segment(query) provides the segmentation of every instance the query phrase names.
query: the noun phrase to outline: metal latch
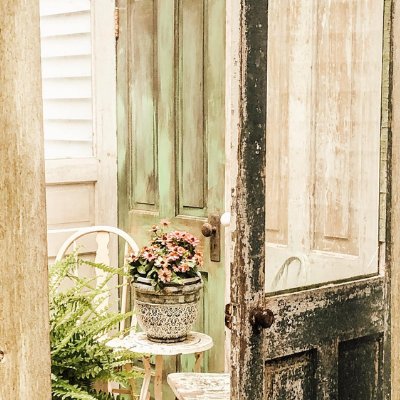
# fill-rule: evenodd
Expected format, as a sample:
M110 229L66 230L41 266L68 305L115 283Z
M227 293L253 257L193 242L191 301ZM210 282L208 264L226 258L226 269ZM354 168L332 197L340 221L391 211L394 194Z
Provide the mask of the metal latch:
M214 262L220 262L221 256L221 249L220 226L220 215L215 213L216 214L210 214L208 219L208 223L205 223L202 227L202 234L206 237L210 237L210 260Z

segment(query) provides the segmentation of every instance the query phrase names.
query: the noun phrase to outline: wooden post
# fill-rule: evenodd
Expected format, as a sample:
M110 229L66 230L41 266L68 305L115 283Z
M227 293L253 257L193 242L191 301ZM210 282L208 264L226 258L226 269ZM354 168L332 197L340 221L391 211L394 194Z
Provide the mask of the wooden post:
M44 159L42 113L40 55L39 0L2 0L0 7L0 208L0 350L4 352L4 357L0 365L0 399L51 400L48 291L45 198Z
M391 333L391 358L392 362L391 373L392 395L392 400L400 400L400 0L395 0L392 5L393 9L392 28L392 51L391 55L392 67L392 89L391 104L392 108L391 143L392 168L391 169L391 218L390 235L391 257Z

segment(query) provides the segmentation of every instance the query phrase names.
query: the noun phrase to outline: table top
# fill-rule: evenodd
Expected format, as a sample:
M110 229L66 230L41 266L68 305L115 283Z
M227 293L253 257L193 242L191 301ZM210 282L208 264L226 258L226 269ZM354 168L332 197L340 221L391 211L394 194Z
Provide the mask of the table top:
M122 339L116 338L107 343L108 346L116 348L122 348L130 350L134 352L139 353L158 355L171 355L190 354L207 350L213 347L213 342L211 337L203 333L195 332L190 332L186 340L181 342L171 343L161 343L150 341L144 332L137 332L129 335Z
M230 374L196 373L174 373L168 375L167 380L170 386L178 400L230 400Z

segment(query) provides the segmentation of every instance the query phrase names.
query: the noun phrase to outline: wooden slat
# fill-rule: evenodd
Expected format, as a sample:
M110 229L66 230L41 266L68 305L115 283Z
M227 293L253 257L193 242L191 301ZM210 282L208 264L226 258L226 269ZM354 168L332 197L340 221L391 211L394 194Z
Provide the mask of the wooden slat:
M47 37L83 33L90 33L91 29L91 17L90 10L86 10L88 11L84 11L71 14L66 14L43 16L41 19L41 37Z
M42 75L44 79L49 78L57 78L80 77L91 77L91 54L87 55L75 55L67 57L51 57L42 59Z
M69 77L67 78L63 78L43 79L43 99L87 99L92 97L91 77L77 77L75 78Z
M45 164L46 168L46 184L51 185L63 183L86 182L96 182L98 179L98 162L94 157L85 158L64 160L46 160Z
M43 115L45 120L92 120L92 103L91 99L52 99L50 100L44 100L43 105Z
M42 58L49 57L63 57L68 56L87 55L91 54L91 37L90 33L77 33L79 34L57 36L45 37L41 39L42 47Z
M44 123L44 131L46 140L76 141L92 141L93 132L92 131L92 120L57 120L53 121L45 120Z
M52 15L72 13L77 12L90 10L90 0L40 0L40 13L41 17L43 16Z
M77 158L88 157L93 156L93 146L92 141L88 142L59 141L45 140L45 155L46 159L58 159Z

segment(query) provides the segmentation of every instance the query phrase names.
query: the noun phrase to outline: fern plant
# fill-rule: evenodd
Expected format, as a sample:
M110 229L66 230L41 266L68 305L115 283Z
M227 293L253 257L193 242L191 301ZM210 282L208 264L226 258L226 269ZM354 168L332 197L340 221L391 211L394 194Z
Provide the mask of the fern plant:
M78 258L76 252L51 266L49 270L50 330L52 382L52 400L114 400L113 395L103 392L96 392L93 388L93 383L97 381L112 381L127 385L129 379L139 376L138 372L127 372L121 367L128 363L133 363L139 356L127 350L115 351L106 343L114 337L104 338L107 333L115 331L120 322L132 315L132 311L123 315L117 312L110 312L102 306L103 301L109 296L109 291L116 288L108 289L107 284L115 274L125 275L123 268L114 268L101 264L92 263ZM84 264L102 270L106 276L101 285L96 285L95 278L82 278L75 276L74 272ZM60 286L67 278L74 283L70 288L61 291Z

